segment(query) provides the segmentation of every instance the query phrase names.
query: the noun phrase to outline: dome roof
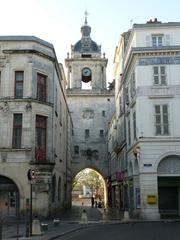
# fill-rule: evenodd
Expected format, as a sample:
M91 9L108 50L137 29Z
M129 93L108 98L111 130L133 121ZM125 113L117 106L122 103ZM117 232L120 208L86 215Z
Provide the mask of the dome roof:
M84 42L83 40L79 40L74 46L74 51L77 52L82 52L80 53L85 52L99 52L99 48L97 44L95 43L97 42L95 42L90 39L89 40L88 42Z
M101 46L99 46L92 40L91 39L90 35L91 31L91 27L87 25L87 13L84 14L86 15L84 24L81 28L81 31L82 35L81 40L78 41L74 46L73 50L74 52L87 53L100 53L101 49Z

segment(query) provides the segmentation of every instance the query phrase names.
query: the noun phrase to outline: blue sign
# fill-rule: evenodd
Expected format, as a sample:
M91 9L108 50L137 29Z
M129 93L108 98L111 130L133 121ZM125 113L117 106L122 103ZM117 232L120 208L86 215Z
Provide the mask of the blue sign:
M169 57L157 57L143 58L139 59L139 65L143 66L150 65L158 65L169 64L167 65L172 64L180 64L180 56L171 56Z

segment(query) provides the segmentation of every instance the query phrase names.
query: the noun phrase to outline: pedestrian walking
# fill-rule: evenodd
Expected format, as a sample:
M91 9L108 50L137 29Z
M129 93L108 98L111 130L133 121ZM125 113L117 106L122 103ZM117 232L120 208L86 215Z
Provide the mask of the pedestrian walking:
M91 199L91 207L94 207L94 196L92 196Z

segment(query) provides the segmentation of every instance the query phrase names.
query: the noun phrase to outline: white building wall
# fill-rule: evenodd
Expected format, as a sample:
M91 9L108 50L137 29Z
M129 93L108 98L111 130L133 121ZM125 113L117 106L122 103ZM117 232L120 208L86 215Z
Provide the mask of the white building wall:
M168 157L179 156L179 146L180 130L178 124L180 117L179 111L177 111L179 104L180 89L179 84L179 56L178 52L179 46L179 36L180 32L179 23L168 23L166 24L138 24L133 26L125 52L125 57L121 51L120 56L121 60L119 60L118 52L116 47L115 66L116 92L116 111L117 129L119 129L124 120L124 111L119 117L119 97L122 96L123 89L128 87L129 101L125 103L126 132L128 177L125 175L123 184L129 180L133 179L134 195L134 207L132 204L132 199L129 199L129 210L135 214L147 219L159 219L158 190L158 166L162 159ZM158 104L168 104L168 120L170 132L169 135L156 135L155 130L155 113L154 106ZM165 66L166 73L165 75L167 82L167 86L154 86L153 66ZM151 43L147 43L147 35L151 39L151 34L161 34L164 38L162 48L152 48ZM130 94L131 83L130 83L133 70L135 73L135 88L136 92L133 99ZM119 79L118 62L121 66L122 58L124 61L124 70L122 78ZM134 139L133 112L136 111L136 139ZM137 209L136 198L136 189L140 189L140 205ZM153 204L148 203L149 194L155 196L158 200ZM177 177L176 166L172 167L169 166L170 172L165 176L175 176L171 174L176 172ZM114 148L114 152L119 148L119 155L122 151L121 144L119 141L119 146ZM130 136L131 142L129 145L129 137L128 120L130 120ZM119 168L119 163L116 163L116 168ZM132 183L129 182L130 189ZM123 48L119 43L119 47ZM124 81L119 83L121 79ZM121 171L124 169L121 166ZM126 97L124 94L124 101ZM129 198L133 197L129 195Z

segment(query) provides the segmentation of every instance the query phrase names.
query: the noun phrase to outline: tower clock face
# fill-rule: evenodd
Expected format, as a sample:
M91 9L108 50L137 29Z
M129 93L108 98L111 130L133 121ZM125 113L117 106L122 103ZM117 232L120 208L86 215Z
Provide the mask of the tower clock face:
M91 74L91 70L88 68L84 68L82 71L82 75L86 77L89 77Z

